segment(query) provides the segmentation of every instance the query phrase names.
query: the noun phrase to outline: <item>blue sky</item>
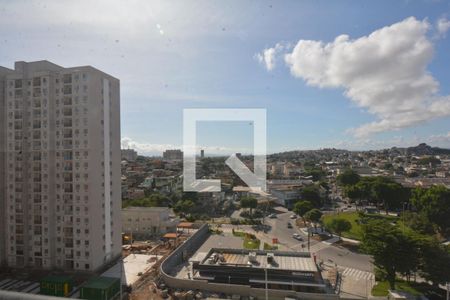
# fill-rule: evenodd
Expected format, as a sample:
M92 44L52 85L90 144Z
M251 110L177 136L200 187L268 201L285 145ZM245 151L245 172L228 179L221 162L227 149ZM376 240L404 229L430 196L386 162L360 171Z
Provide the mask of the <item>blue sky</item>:
M182 113L184 108L267 108L267 145L269 152L330 147L354 149L366 149L414 145L422 141L444 147L450 147L450 56L450 35L447 31L450 17L450 2L444 1L149 1L0 1L0 65L12 68L15 60L31 61L45 59L64 66L91 65L121 79L121 121L123 145L133 147L144 154L160 154L162 149L179 147L182 143ZM252 135L250 125L243 122L236 124L203 124L198 130L198 142L210 153L250 152ZM369 35L388 26L394 26L390 31L374 36L367 51L360 50ZM389 46L399 41L412 47L393 49ZM274 49L275 54L264 57L265 50ZM385 87L391 83L392 90L385 95ZM347 39L334 40L341 35L348 35ZM409 86L417 88L411 96ZM291 55L290 63L285 60L286 55ZM387 71L373 72L378 67Z

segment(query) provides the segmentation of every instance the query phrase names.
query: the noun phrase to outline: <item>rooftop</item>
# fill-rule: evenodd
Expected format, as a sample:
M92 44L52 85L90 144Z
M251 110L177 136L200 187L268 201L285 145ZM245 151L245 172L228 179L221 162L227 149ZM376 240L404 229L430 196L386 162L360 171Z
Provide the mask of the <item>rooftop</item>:
M112 277L117 279L122 277L122 283L127 285L131 285L135 283L139 279L141 275L150 270L153 266L162 256L156 255L134 254L130 254L125 258L117 263L101 275L103 276Z
M307 272L317 272L318 270L316 265L310 255L310 253L304 252L265 251L257 250L235 249L212 248L200 264L207 265L213 265L255 268L264 268L283 270ZM273 261L269 262L268 255L273 255ZM250 260L250 256L254 257Z
M86 288L103 289L109 288L112 285L119 280L118 278L106 277L96 277L92 279L91 279L82 286L82 287Z

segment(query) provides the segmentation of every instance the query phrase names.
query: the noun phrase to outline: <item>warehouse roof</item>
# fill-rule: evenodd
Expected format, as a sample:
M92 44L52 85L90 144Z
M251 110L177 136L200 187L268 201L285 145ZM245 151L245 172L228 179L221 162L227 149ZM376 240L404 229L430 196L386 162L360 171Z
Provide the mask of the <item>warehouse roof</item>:
M239 249L231 249L213 248L203 260L200 264L207 265L215 265L235 267L264 268L305 272L316 272L318 271L317 267L309 253L305 252L268 251ZM269 261L268 256L274 257Z

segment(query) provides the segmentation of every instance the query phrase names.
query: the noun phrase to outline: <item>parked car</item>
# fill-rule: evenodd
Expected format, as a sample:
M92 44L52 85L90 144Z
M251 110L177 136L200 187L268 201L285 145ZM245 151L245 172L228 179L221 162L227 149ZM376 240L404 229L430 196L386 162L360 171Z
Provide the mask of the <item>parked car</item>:
M297 215L295 214L293 214L289 217L292 219L296 219L297 217Z
M289 222L287 224L287 228L293 228L292 224Z
M273 213L269 215L269 218L273 218L271 219L276 218L277 218L277 215L274 213Z

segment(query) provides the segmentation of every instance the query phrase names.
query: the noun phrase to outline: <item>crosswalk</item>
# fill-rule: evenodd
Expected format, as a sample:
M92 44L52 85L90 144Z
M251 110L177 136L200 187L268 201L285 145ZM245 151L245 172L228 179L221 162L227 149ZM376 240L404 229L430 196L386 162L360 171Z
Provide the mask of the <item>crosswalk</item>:
M315 253L323 249L327 248L331 246L331 244L323 243L324 242L320 242L315 244L311 246L310 247L310 251L308 252Z
M351 277L356 279L373 280L375 279L375 277L373 273L356 269L352 268L345 268L343 272L342 273L343 277Z

